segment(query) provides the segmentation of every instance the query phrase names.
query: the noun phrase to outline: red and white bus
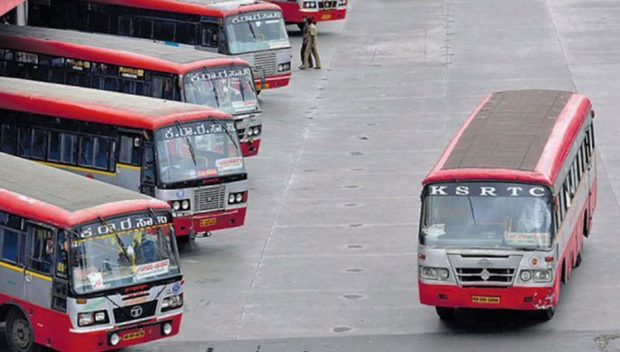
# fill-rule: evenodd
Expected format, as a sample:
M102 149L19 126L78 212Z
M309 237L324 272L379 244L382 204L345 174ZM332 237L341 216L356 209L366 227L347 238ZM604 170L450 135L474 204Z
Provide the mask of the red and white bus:
M186 102L213 107L233 115L236 120L236 126L244 156L252 156L257 154L260 146L262 130L260 112L249 64L240 59L193 49L166 46L146 40L39 27L13 26L0 26L0 75L62 84L73 85Z
M175 245L170 207L164 202L127 190L9 155L0 152L0 272L3 279L0 283L0 318L6 322L7 347L10 352L35 352L46 346L61 351L103 351L121 348L175 335L179 332L183 307L183 284L179 256Z
M268 1L277 5L281 8L283 13L285 22L288 24L297 24L301 29L303 26L304 18L311 18L316 22L338 20L343 20L346 16L348 0L268 0Z
M282 13L277 5L256 0L83 0L48 0L36 2L34 0L29 8L29 18L30 24L151 39L168 43L189 45L196 48L240 57L250 63L252 67L257 91L287 86L291 75L291 48Z
M242 226L245 218L248 187L247 177L232 118L225 113L201 106L84 88L10 78L0 77L0 151L37 161L136 191L167 201L173 208L176 234L182 242L188 241L192 246L195 235L221 229Z
M486 98L460 129L423 183L418 252L419 295L421 303L434 306L441 319L451 318L457 307L536 310L545 321L551 318L559 301L561 285L581 262L583 238L589 234L596 202L597 183L593 120L594 115L589 99L577 93L548 90L524 90L493 93Z

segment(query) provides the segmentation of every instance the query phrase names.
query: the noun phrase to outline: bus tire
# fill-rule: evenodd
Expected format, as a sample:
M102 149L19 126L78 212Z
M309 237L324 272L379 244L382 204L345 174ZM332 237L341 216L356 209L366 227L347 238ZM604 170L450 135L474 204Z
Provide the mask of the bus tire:
M576 258L574 268L579 267L582 261L582 248L578 253Z
M440 319L446 321L453 320L454 318L454 313L455 309L451 307L435 307L436 312Z
M6 342L9 352L38 352L41 350L41 346L35 343L34 338L34 333L29 322L23 314L16 309L12 309L8 315L6 326Z
M539 320L542 321L548 321L552 319L555 313L555 306L551 306L551 307L541 310L537 311Z
M584 214L583 231L583 235L584 237L588 237L589 236L588 221L588 213L587 210Z

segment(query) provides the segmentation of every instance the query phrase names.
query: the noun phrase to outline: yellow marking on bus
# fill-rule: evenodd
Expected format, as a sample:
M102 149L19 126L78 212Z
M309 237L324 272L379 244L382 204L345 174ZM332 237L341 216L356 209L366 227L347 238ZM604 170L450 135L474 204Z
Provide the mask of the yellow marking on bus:
M141 170L139 166L136 166L127 164L117 163L117 168L121 168L133 170L139 171Z
M26 274L36 277L40 279L52 282L52 278L53 277L44 275L28 270L26 270ZM0 266L5 268L19 272L23 272L24 270L23 268L10 264L2 262L0 262Z
M215 225L217 222L217 218L208 218L204 219L201 219L200 222L200 226L203 227L209 226L211 225Z
M84 172L89 173L99 174L114 177L117 175L113 172L105 171L86 168L82 167L67 165L56 163L40 161L37 161L40 163L49 166L65 169Z

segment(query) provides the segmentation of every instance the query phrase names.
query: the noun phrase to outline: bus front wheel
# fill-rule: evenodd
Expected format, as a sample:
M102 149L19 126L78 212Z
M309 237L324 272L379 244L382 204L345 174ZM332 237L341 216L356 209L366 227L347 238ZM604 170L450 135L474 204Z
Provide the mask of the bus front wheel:
M452 320L454 317L454 310L456 309L449 307L435 307L437 315L438 315L441 320Z
M543 310L539 310L538 313L539 319L542 321L548 321L552 319L555 313L555 307L553 306Z
M14 308L8 315L6 327L6 342L10 352L38 352L41 350L41 346L36 344L34 340L34 333L27 318L19 311Z

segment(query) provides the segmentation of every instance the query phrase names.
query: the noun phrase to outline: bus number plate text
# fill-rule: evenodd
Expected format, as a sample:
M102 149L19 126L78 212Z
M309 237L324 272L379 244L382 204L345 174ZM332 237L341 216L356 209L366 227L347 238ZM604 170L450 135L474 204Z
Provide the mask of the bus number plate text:
M473 303L484 304L499 304L500 302L500 297L498 296L472 296L472 301Z
M137 339L145 336L145 334L144 330L140 330L138 331L132 332L124 334L122 339L124 340L122 341L127 341Z

